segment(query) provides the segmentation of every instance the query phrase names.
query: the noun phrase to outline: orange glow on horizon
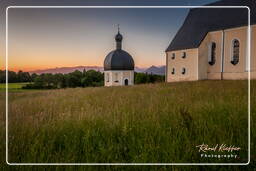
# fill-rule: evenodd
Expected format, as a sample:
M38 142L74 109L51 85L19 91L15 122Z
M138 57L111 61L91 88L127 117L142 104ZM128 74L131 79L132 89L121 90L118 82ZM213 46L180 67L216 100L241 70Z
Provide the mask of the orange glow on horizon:
M67 68L76 67L82 66L89 67L99 67L102 65L59 65L57 66L42 66L38 67L34 66L20 67L15 66L13 67L9 66L8 69L10 71L19 72L17 71L29 72L39 70L44 70L58 68L69 67ZM146 65L148 66L144 65L146 66L137 66L135 67L142 68L148 68L152 66L153 65ZM3 66L4 67L0 67L0 70L4 70L7 69ZM161 66L159 65L154 65L157 66Z

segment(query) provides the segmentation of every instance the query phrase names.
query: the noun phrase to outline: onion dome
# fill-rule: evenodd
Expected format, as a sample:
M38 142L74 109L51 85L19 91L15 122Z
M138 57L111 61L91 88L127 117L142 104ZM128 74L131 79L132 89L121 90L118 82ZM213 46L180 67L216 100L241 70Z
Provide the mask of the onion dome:
M134 61L131 55L127 52L121 49L122 42L123 36L119 33L119 29L118 32L116 36L115 35L116 45L116 50L111 51L106 57L104 61L104 69L105 71L110 70L134 70Z

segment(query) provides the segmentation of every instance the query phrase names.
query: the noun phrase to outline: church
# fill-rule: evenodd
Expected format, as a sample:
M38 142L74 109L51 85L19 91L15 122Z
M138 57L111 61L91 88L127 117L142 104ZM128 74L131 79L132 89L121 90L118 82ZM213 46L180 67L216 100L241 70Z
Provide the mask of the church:
M166 50L166 81L169 82L184 81L203 80L208 79L221 80L225 79L229 80L246 79L248 78L248 70L250 73L251 79L256 79L256 5L255 1L247 0L222 0L206 5L209 6L249 6L251 15L249 27L248 24L248 8L194 8L190 10L184 22L171 42ZM249 54L249 45L250 47L250 57Z
M116 45L116 49L112 51L105 57L104 64L104 85L107 86L118 86L133 85L134 83L134 61L131 55L127 52L123 50L122 49L122 41L123 37L120 33L118 27L118 32L116 36L115 37Z

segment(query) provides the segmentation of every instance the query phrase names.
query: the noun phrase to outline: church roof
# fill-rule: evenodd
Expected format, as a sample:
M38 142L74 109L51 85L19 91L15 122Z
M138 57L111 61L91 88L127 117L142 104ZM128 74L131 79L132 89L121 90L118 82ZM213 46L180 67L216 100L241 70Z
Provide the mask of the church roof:
M111 51L106 57L104 61L104 69L105 71L110 70L134 70L134 63L133 59L131 55L125 51L121 49L117 49L112 51Z
M248 25L248 9L244 7L245 8L194 8L190 10L183 24L166 50L165 52L170 51L195 48L199 47L199 46L207 34L208 32L215 31ZM208 4L205 6L247 6L250 8L251 16L251 24L256 24L256 5L255 1L251 0L222 0L214 3Z
M111 51L106 57L104 61L104 69L105 71L110 70L134 70L134 61L131 55L127 52L121 49L122 47L122 40L123 38L119 31L119 26L118 28L118 32L116 36L115 35L116 46L116 50Z

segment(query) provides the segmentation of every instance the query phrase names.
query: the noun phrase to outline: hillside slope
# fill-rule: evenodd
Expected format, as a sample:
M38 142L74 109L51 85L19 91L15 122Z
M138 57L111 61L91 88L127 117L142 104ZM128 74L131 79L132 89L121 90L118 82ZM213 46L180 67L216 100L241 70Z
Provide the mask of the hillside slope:
M9 96L9 162L106 162L135 162L140 163L149 162L153 163L192 162L247 162L248 136L247 128L248 124L247 99L247 81L200 81L196 82L168 83L120 87L82 88L24 92L12 92ZM211 145L220 144L239 146L241 151L232 153L239 155L238 159L226 159L202 158L196 146L203 143ZM252 106L255 106L255 88L251 90ZM0 107L4 108L4 93L1 93ZM255 107L252 107L252 115L255 116ZM5 120L1 116L1 125ZM0 132L3 140L4 133ZM255 133L251 139L255 139ZM251 84L255 86L255 81Z

